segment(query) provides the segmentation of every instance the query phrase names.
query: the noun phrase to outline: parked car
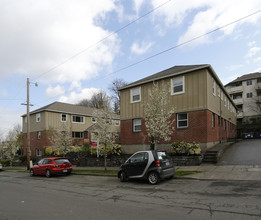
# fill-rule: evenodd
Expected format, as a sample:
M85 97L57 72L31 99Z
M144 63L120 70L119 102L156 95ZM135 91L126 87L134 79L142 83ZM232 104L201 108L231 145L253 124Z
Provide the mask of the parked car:
M150 150L148 151L140 151L133 154L125 163L120 166L118 173L118 178L123 182L129 179L143 179L148 180L150 184L155 184L159 183L161 179L169 178L173 178L175 174L174 166L172 161L169 157L166 151L158 150Z
M40 160L37 164L30 168L30 176L39 175L45 175L46 177L50 177L53 175L64 174L68 175L71 174L72 168L72 166L70 162L67 158L59 157L52 157L48 158L44 158Z
M0 171L1 171L3 167L1 163L0 164Z

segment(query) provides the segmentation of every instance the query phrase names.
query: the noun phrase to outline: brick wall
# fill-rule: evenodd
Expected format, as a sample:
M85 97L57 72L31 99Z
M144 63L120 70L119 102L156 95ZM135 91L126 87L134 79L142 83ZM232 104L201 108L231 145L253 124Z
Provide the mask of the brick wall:
M212 121L212 112L208 110L204 110L200 111L188 112L188 128L177 128L177 123L176 114L174 114L175 119L174 126L175 129L172 136L170 143L177 141L182 141L191 142L195 141L201 143L219 142L221 136L223 141L228 138L234 138L236 133L236 126L229 125L229 121L226 121L226 131L224 128L224 118L223 121L223 126L221 129L218 121L218 117L215 113L215 125L213 128ZM134 145L149 144L150 140L147 136L145 125L145 121L142 119L142 132L133 132L133 124L132 120L121 120L121 145ZM160 142L163 144L165 142Z

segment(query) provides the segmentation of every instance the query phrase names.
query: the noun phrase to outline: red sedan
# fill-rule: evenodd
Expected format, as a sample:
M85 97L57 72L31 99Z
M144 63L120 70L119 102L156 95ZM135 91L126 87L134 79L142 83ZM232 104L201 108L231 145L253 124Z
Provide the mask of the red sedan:
M39 175L45 175L46 177L50 177L53 175L61 174L65 174L69 175L70 174L72 170L72 166L69 160L65 158L61 157L53 157L49 158L44 158L40 160L37 164L30 168L30 176Z

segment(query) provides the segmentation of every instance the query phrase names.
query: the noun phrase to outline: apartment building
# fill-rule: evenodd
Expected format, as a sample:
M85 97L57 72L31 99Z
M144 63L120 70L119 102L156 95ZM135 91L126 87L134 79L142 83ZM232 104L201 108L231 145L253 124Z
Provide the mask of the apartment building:
M71 136L72 141L72 145L79 145L90 144L92 137L92 129L96 122L96 120L93 116L95 109L83 106L70 104L59 102L55 102L31 112L30 115L30 144L31 154L33 157L42 156L45 154L44 151L45 148L52 145L50 139L50 131L62 132L67 131ZM120 125L120 119L119 115L113 115L113 125L111 129L111 133L115 136L116 140L119 139ZM23 138L24 154L26 154L27 146L27 116L23 114L22 119L23 122L22 125Z
M153 83L158 83L168 85L169 89L168 98L170 107L175 109L173 116L175 118L174 131L170 141L159 146L165 149L169 148L170 144L176 141L196 142L200 143L201 148L204 150L220 142L226 141L230 138L235 138L236 134L236 106L219 79L211 65L197 65L175 66L137 81L123 87L119 89L121 100L120 107L121 111L120 116L121 123L120 140L122 147L122 151L126 153L132 153L136 151L150 148L150 139L147 134L145 125L144 114L144 103L148 102L149 95L148 91L152 89Z
M255 73L247 74L239 77L226 85L224 85L237 107L237 124L238 126L237 131L238 137L243 137L244 133L252 134L261 132L261 75L260 71Z

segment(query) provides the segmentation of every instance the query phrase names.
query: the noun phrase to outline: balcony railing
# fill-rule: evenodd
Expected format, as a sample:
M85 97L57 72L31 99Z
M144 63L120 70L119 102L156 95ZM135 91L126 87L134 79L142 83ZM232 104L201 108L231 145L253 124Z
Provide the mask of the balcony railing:
M243 91L243 87L241 86L235 86L237 87L232 87L228 89L227 90L229 94L237 93L238 92L242 92Z
M241 98L237 99L233 99L234 103L237 105L243 104L243 99Z
M237 113L237 118L243 118L243 116L244 116L242 111L241 111Z

